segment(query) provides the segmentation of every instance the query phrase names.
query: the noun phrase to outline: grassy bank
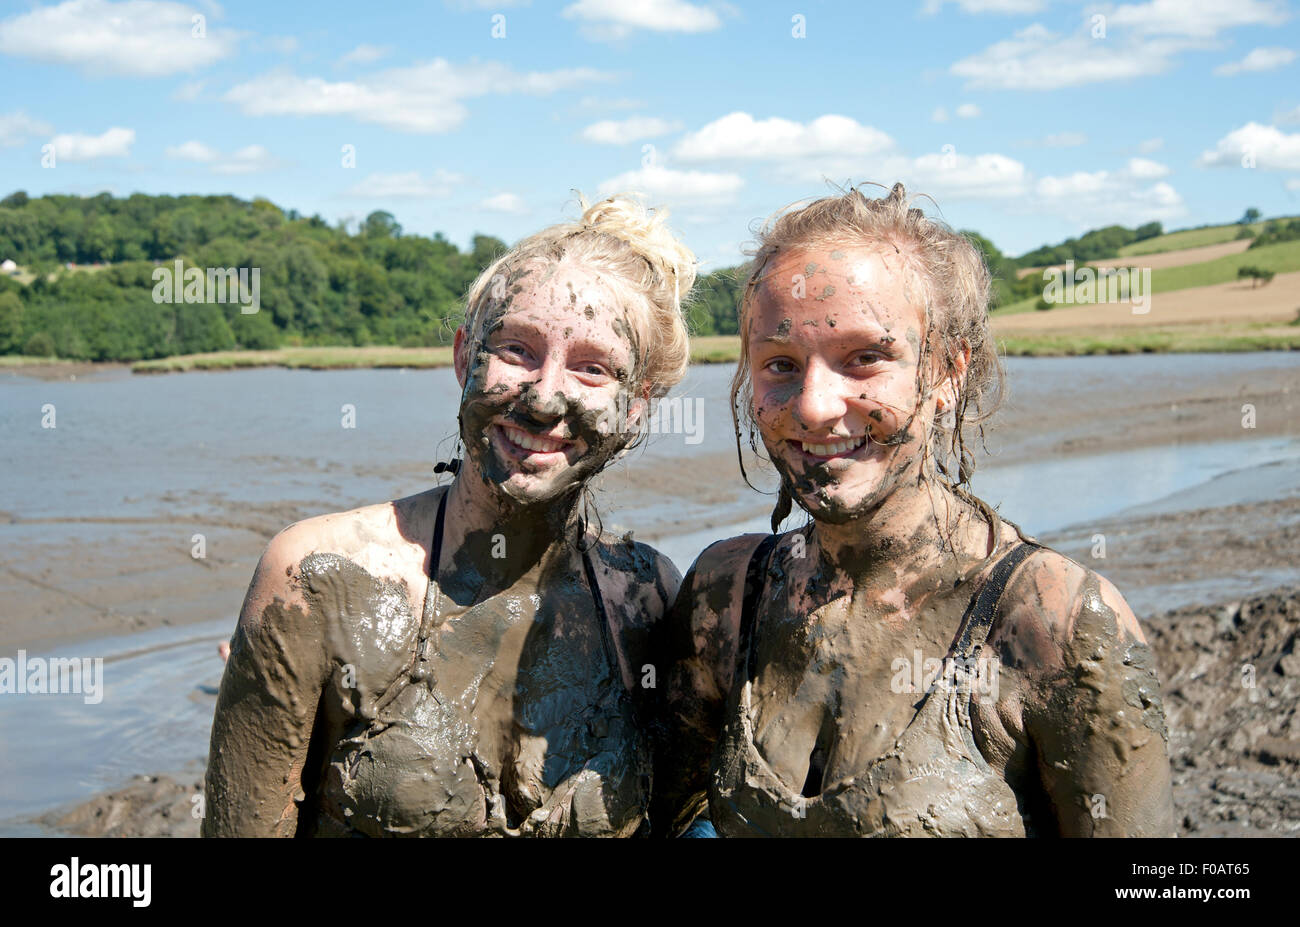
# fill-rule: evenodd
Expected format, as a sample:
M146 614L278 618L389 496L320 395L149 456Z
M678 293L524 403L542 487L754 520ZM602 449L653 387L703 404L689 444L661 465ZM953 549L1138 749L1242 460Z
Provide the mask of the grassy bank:
M421 369L447 367L453 364L452 348L447 346L431 348L368 347L307 347L260 351L235 351L176 356L137 362L131 366L134 373L170 373L174 372L228 370L257 367L278 367L320 370L372 368L410 368ZM739 355L739 342L735 336L706 336L692 339L692 363L734 363ZM48 362L48 359L22 359L33 363Z
M1074 332L996 337L1001 350L1011 356L1054 356L1099 354L1231 352L1282 350L1300 350L1300 327L1257 324L1220 327L1147 328L1106 332ZM294 369L431 368L451 366L450 348L416 349L384 348L297 348L277 351L241 352L182 356L136 363L132 369L140 374L278 366ZM693 339L692 364L735 363L739 357L739 339L735 336L710 336Z
M1282 350L1300 350L1300 326L1283 326L1265 324L1217 327L1148 328L1086 332L1066 332L1036 335L996 336L999 352L1009 356L1070 356L1108 354L1160 353L1228 353Z

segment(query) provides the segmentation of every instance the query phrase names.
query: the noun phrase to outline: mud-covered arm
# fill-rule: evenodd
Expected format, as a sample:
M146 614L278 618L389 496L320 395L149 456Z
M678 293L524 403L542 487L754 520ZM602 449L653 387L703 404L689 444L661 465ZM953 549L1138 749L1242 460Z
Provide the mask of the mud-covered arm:
M274 538L259 562L243 606L220 687L213 724L205 783L206 805L201 830L203 836L293 836L297 826L296 798L302 798L302 774L328 664L322 635L299 589L293 527Z
M1055 652L1040 678L1037 690L1025 703L1025 729L1036 747L1041 784L1054 806L1057 829L1062 836L1175 836L1167 731L1154 657L1129 606L1107 579L1078 567L1067 617L1054 628Z
M734 669L739 600L742 593L744 564L754 544L752 539L741 538L719 543L702 553L684 579L663 626L658 664L665 668L665 681L655 724L656 745L654 783L650 815L653 837L679 836L707 807L707 790L712 753L719 734Z

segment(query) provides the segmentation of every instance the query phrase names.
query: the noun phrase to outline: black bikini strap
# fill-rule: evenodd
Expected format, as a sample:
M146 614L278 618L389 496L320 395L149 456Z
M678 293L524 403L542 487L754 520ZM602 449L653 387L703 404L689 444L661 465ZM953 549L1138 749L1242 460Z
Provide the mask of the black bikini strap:
M765 587L768 567L779 536L770 533L758 544L749 561L745 577L737 654L744 655L746 679L752 678L755 671L755 653L754 644L759 599Z
M428 572L429 583L425 598L420 629L421 646L430 633L434 609L435 587L442 550L445 521L445 515L450 487L442 493L439 501L431 543L431 557ZM417 650L417 662L420 657Z
M953 648L954 656L969 660L981 649L994 619L996 611L1009 579L1021 562L1041 546L1035 543L1026 541L1019 544L1000 558L993 568L989 577L972 600L963 618L963 624Z
M584 570L595 604L597 619L601 629L601 636L607 659L612 667L618 669L621 677L621 661L619 661L610 636L609 625L607 614L591 557L589 547L583 547L582 552Z
M431 559L429 573L431 581L436 582L439 563L442 549L447 501L450 488L441 495L437 511L433 536L431 546Z

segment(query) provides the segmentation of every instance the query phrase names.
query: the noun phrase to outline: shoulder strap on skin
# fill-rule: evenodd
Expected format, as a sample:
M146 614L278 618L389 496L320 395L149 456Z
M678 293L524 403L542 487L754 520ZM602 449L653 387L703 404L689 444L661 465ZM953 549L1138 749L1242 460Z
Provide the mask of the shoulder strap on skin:
M988 578L976 594L963 617L963 624L953 648L954 655L969 660L982 647L992 623L1000 600L1014 571L1034 551L1042 549L1040 544L1024 540L997 561Z
M767 570L779 536L772 533L763 538L750 558L745 577L737 654L743 655L745 660L746 678L751 678L755 670L754 631L757 619L757 609L759 598L765 587Z
M431 558L428 572L429 584L426 593L421 622L421 636L427 635L432 617L434 592L442 550L447 500L450 490L449 486L443 493L439 501L431 543Z
M607 614L591 557L589 547L584 547L582 551L584 570L594 601L597 619L601 629L601 637L606 656L610 666L615 668L621 677L622 669L621 664L616 655L610 635Z

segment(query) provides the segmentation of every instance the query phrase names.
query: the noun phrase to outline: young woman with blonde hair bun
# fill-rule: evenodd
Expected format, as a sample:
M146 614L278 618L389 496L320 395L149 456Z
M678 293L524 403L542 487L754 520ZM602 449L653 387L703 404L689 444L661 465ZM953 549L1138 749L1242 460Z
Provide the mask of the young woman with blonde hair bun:
M399 500L298 522L275 536L260 560L235 631L217 705L208 764L204 835L527 836L630 836L646 826L652 769L641 668L650 658L650 637L676 593L679 576L672 563L647 546L602 536L586 522L583 487L636 439L650 399L669 390L685 373L689 351L681 306L695 279L695 259L654 214L626 196L583 205L582 217L529 236L492 263L471 287L454 348L464 460L452 462L453 482Z

